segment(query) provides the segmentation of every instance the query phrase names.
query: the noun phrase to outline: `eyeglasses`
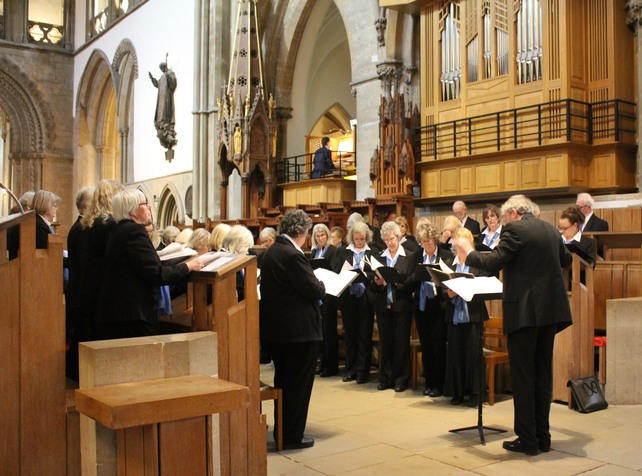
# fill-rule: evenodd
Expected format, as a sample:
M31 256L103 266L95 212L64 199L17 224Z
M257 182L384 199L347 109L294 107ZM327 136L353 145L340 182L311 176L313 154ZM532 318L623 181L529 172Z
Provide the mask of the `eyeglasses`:
M141 206L149 206L149 205L148 201L144 201L146 202L142 202L138 205Z

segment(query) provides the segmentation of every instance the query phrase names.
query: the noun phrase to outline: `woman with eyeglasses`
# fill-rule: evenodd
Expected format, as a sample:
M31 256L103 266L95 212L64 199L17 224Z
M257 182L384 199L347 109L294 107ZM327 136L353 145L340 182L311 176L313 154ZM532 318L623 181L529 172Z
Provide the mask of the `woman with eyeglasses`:
M499 209L495 206L491 204L487 204L483 211L483 219L487 226L483 229L478 238L480 244L482 244L493 250L499 241L502 228Z
M558 226L563 242L567 245L572 245L570 251L573 252L572 246L576 246L587 259L590 264L595 264L597 255L596 252L596 244L592 239L582 235L580 228L584 221L584 216L581 210L576 206L572 206L563 211L558 222Z
M203 265L199 258L175 265L163 265L145 228L146 224L152 221L151 208L144 194L135 188L122 191L115 195L112 201L113 217L117 223L108 241L106 252L104 279L98 301L97 319L99 339L109 339L145 336L158 334L157 304L160 285L170 284L186 279L190 271L201 269Z
M397 271L398 280L388 282L381 276L375 277L373 286L376 293L375 304L380 341L380 370L378 390L394 388L395 392L402 392L407 389L410 377L410 339L413 308L413 293L418 286L414 278L414 273L418 259L415 253L409 252L400 244L401 232L397 223L390 221L384 223L381 228L381 236L387 248L376 258L382 265L393 268Z

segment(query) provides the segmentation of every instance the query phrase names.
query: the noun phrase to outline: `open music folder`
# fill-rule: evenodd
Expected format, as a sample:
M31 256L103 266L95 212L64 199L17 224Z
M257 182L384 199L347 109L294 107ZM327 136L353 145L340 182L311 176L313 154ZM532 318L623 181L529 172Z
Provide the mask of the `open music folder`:
M340 273L336 273L330 270L320 267L313 271L316 277L324 283L326 294L338 297L342 294L345 289L363 273L359 270L354 270L347 261L344 264Z
M500 298L503 290L503 283L497 278L493 276L489 277L474 277L470 278L464 277L459 277L442 282L442 283L468 302L487 299L495 299Z

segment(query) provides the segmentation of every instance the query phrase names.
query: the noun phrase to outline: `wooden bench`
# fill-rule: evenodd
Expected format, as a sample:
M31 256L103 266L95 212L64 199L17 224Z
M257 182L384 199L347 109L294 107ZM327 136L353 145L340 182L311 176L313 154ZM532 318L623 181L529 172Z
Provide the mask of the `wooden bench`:
M95 420L107 428L117 431L118 474L163 475L180 474L184 476L210 474L211 448L208 444L206 423L211 414L243 409L249 405L249 389L241 385L202 375L192 375L180 377L136 382L81 389L76 390L75 406L77 411Z

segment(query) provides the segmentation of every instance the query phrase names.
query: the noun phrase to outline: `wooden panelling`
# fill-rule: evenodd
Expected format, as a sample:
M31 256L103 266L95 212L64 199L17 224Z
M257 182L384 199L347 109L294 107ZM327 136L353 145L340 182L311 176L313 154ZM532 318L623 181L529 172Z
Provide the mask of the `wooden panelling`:
M542 160L538 158L536 159L525 159L521 161L521 171L522 173L521 188L526 189L535 189L544 187Z
M324 178L278 185L283 188L283 205L292 207L302 204L333 203L338 203L344 200L354 200L356 197L356 185L354 181L346 180L339 178Z
M545 184L546 187L561 187L565 186L569 183L568 176L568 171L565 157L561 155L554 155L545 157L545 171L546 175Z
M590 173L590 186L594 188L606 187L615 182L615 162L613 157L609 154L600 154L594 156L591 164Z
M472 166L466 166L459 168L460 185L459 190L460 193L465 195L475 193L476 191L475 186L474 175L474 171Z
M454 168L449 168L441 171L440 177L440 181L439 194L448 196L449 195L459 195L458 173L458 169Z
M511 190L517 190L521 181L521 175L519 167L519 162L515 160L503 162L504 176L504 189Z
M581 187L588 183L589 171L589 166L588 168L589 161L586 157L582 156L575 155L571 155L569 159L570 172L569 183L570 186Z
M432 171L424 170L421 175L421 185L423 194L428 197L435 197L440 195L439 185L440 183L440 175L439 171Z
M482 165L475 167L475 182L477 185L476 190L477 192L486 193L498 192L502 190L501 183L501 164L490 164L488 165Z

